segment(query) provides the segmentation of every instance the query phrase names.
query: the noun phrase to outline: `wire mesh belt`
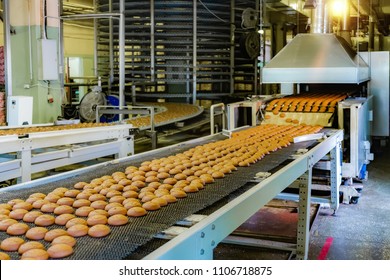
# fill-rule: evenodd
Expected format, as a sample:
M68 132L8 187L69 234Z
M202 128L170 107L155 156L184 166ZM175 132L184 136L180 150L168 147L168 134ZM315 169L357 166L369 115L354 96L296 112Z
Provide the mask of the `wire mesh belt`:
M103 260L132 259L132 253L135 256L142 255L141 252L137 252L138 248L147 248L148 242L153 240L153 238L156 234L173 225L179 220L208 207L241 188L260 171L265 172L272 170L284 162L299 149L311 147L315 142L313 141L305 141L307 142L296 143L268 155L260 161L248 167L242 167L221 179L217 179L213 184L207 184L205 189L195 193L191 193L184 199L180 199L176 202L164 207L157 211L150 211L146 216L139 218L129 218L129 222L127 225L115 227L111 225L111 234L103 238L93 238L88 236L78 237L76 246L73 254L66 259L95 260ZM100 176L111 174L116 171L124 170L127 165L137 165L146 160L163 157L182 152L192 147L188 144L184 147L176 147L167 151L163 151L143 158L139 158L135 161L131 160L109 166L92 174L84 174L65 180L16 191L5 192L1 194L0 203L4 203L12 199L17 198L25 199L31 194L35 192L40 192L47 193L58 187L66 187L71 188L76 182L83 181L89 181ZM5 233L0 231L0 240L10 237ZM18 259L17 253L9 253L12 259ZM47 227L48 229L59 228L66 228L56 225ZM41 241L48 248L50 244L47 242ZM31 228L36 225L27 223ZM201 144L196 143L192 145L193 147Z

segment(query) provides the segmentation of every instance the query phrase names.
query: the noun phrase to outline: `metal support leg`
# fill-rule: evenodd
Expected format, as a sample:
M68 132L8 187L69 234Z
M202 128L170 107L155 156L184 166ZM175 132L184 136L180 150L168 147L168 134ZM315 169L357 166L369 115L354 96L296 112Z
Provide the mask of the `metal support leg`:
M297 259L307 259L308 257L309 244L310 224L311 187L312 175L312 169L310 166L307 172L300 178L299 195L298 223L297 238Z
M132 96L131 94L132 105L135 106L136 106L136 85L133 84L131 87L132 92L131 90Z
M331 203L330 207L334 210L334 215L339 207L339 188L341 183L342 173L341 167L342 159L341 146L341 142L338 142L334 148L330 151L331 161L331 171L330 169L331 175Z
M134 155L134 137L132 136L128 136L124 135L117 140L120 142L120 146L118 154L117 153L116 158L120 158L129 156L130 155Z
M147 132L146 130L146 135L151 139L152 147L153 150L157 148L157 144L158 140L157 135L157 131L153 130L148 130Z
M157 147L157 133L158 132L154 131L152 132L151 133L152 149L156 149Z
M31 151L30 142L28 139L27 141L22 143L22 150L17 153L17 157L22 160L21 161L21 178L18 178L18 183L24 182L31 181L31 173L32 155Z

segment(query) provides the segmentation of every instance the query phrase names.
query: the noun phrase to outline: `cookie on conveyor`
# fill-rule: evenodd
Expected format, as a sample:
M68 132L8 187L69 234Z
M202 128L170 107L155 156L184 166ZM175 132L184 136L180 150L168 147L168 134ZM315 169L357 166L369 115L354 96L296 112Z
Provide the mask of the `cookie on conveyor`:
M110 228L106 225L100 224L99 224L92 226L88 231L88 235L95 238L107 236L111 232Z

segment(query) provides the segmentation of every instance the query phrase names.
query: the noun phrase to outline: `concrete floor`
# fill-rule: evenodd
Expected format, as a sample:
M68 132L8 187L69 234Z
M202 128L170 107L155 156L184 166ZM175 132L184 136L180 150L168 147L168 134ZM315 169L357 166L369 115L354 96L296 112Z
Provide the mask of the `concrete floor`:
M311 231L309 253L308 259L313 260L321 259L330 260L390 260L390 221L389 217L390 205L390 149L389 148L375 155L375 160L368 165L369 176L368 180L363 183L363 189L357 204L341 204L335 215L333 215L333 210L325 207L320 207L319 212L312 226ZM292 256L286 251L261 248L252 248L243 246L220 244L214 252L214 258L221 260L237 259L246 260L284 260L288 259Z
M310 244L309 259L317 259L320 255L322 250L322 257L331 260L390 260L390 221L389 217L390 205L390 149L388 148L379 153L375 154L375 160L368 165L368 180L363 183L364 186L357 204L341 204L339 209L333 217L331 210L323 209L318 216L312 228L312 232ZM325 255L326 247L329 247L329 251ZM328 241L324 248L324 244Z

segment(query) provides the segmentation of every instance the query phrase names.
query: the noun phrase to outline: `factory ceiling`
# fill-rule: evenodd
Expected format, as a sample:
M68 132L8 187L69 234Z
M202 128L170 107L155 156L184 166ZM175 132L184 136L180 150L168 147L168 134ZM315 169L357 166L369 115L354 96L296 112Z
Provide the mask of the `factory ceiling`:
M389 24L390 26L390 0L372 0L368 1L364 0L351 0L351 5L354 9L354 12L357 17L357 15L369 17L376 23L379 32L386 36L390 35ZM352 16L352 10L351 13Z
M374 21L376 24L378 32L386 36L390 36L390 31L389 27L390 23L390 0L350 0L351 7L350 9L351 21L353 24L357 23L357 18L359 18L359 22L367 26L370 20ZM283 21L288 24L294 24L298 25L306 23L308 18L307 13L301 13L295 9L294 4L302 1L280 0L263 0L267 9L266 15L271 22L276 21ZM67 15L85 13L94 13L93 0L63 0L63 14ZM316 0L306 0L304 4L308 7L316 4ZM359 28L364 29L364 26Z

